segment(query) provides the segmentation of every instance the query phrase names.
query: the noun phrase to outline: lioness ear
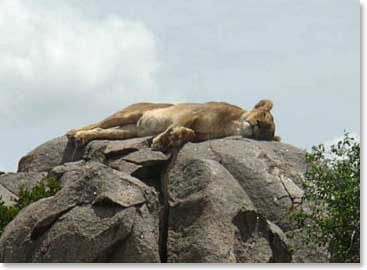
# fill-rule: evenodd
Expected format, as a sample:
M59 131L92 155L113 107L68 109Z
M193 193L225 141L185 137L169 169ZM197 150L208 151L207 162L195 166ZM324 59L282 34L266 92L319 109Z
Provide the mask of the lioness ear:
M274 135L272 140L275 141L280 142L281 141L281 137L276 135Z
M268 100L262 100L258 102L255 106L256 109L261 109L259 108L266 110L266 111L270 111L272 109L273 105L272 101Z

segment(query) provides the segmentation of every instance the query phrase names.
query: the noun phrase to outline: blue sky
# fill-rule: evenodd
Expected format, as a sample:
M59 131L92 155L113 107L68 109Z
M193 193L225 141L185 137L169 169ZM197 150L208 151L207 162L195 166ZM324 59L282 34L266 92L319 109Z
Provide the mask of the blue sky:
M11 171L16 169L17 162L21 156L47 140L63 134L68 129L96 121L131 103L142 101L166 101L170 102L222 100L250 109L259 99L268 98L274 101L273 112L277 126L277 132L285 142L305 149L315 144L334 140L346 130L358 136L360 129L360 9L359 1L343 0L242 0L220 1L199 0L195 1L123 1L112 0L98 1L74 0L64 1L0 0L0 31L2 35L0 42L0 120L2 127L0 170Z

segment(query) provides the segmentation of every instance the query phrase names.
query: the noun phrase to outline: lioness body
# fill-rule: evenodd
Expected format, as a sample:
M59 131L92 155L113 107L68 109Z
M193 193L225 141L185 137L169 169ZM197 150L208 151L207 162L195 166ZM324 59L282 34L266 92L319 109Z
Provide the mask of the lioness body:
M188 141L199 141L235 135L242 135L246 137L269 140L278 140L274 137L275 127L270 111L272 107L271 101L266 100L262 100L252 110L247 111L237 106L222 102L194 103L167 104L163 103L139 103L131 105L96 124L89 125L78 129L73 129L68 132L68 137L73 137L80 143L84 144L95 139L125 139L135 137L156 136L153 140L152 148L163 150L181 145ZM117 129L108 129L112 127L120 127Z
M173 105L163 108L146 111L138 122L137 125L137 132L139 137L146 136L157 135L166 130L170 126L176 123L183 126L189 125L196 135L195 139L199 141L204 140L240 134L239 120L244 111L243 109L226 103L218 102L212 102L203 104L197 103L185 103Z

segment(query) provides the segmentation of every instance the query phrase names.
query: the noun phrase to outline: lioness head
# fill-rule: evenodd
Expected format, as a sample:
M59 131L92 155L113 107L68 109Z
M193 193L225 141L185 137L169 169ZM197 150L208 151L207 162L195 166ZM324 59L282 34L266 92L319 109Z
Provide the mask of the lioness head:
M270 100L262 100L257 103L253 109L243 114L241 118L241 134L243 137L252 138L263 140L273 140L278 141L281 139L277 136L274 136L275 132L275 125L272 114L271 115L270 111L273 105Z

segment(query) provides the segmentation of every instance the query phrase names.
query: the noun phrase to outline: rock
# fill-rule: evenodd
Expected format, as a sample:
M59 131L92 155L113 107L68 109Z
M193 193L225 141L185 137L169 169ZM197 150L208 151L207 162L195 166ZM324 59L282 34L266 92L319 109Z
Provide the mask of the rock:
M151 137L122 140L95 140L82 147L69 140L64 147L51 147L58 139L53 140L37 148L28 155L34 157L19 162L21 170L44 168L45 172L20 172L0 175L0 192L8 205L16 198L21 184L29 188L46 176L53 176L57 178L62 188L55 196L41 200L22 210L6 228L0 239L0 261L6 262L247 262L326 262L327 256L326 250L306 245L301 240L301 229L289 218L289 214L295 206L302 204L303 190L303 175L306 169L305 152L293 146L277 142L250 140L237 136L197 143L189 143L167 154L150 150ZM62 160L44 164L36 163L46 157L47 150L50 157L62 156Z
M109 157L118 156L122 156L130 153L136 151L140 150L149 146L149 142L148 141L152 138L150 137L144 137L142 138L135 138L127 140L111 141L107 144L105 149L104 150L104 154Z
M111 167L117 170L125 172L131 175L134 175L135 173L143 168L143 166L138 164L126 161L123 157L116 160L109 161L108 164Z
M65 148L67 144L67 140L66 136L62 136L55 139L49 141L39 146L23 157L21 159L18 164L18 172L45 172L49 171L54 167L61 164L61 163Z
M297 263L329 263L329 254L326 247L321 246L317 246L309 242L308 239L304 239L305 235L302 235L302 229L295 229L297 230L290 231L286 233L288 241L290 246L293 251L292 258L292 262Z
M204 262L219 262L223 263L244 262L290 262L291 256L286 257L278 256L278 253L285 254L289 253L286 244L275 246L273 244L274 235L278 235L278 232L272 231L265 218L259 214L250 198L228 171L216 161L205 159L183 159L179 157L172 168L168 173L168 195L170 202L167 250L168 262L187 262L191 263ZM285 238L279 235L280 242Z
M249 196L257 209L267 219L278 225L284 229L290 225L286 217L294 205L293 200L301 193L297 193L302 185L302 175L306 167L298 164L294 160L300 160L304 156L304 152L292 146L274 142L258 141L236 137L230 137L224 139L208 141L198 144L187 143L179 152L176 163L194 158L199 159L210 159L215 160L222 164L237 181ZM284 177L288 177L286 187L283 181ZM289 155L298 157L287 157ZM301 167L303 171L298 171Z
M276 225L269 221L267 221L269 226L270 232L270 244L272 248L272 249L276 251L273 254L272 262L286 262L284 261L290 262L292 258L290 249L291 250L289 242L286 236L282 230Z
M169 158L169 157L162 153L157 151L153 151L149 148L145 148L145 149L140 150L129 154L123 157L123 160L134 163L139 165L148 166L156 166L163 165Z
M17 195L11 192L6 188L2 185L0 183L0 195L1 199L4 203L5 206L10 206L15 204L18 197Z
M152 137L146 137L142 138L135 138L127 140L96 140L89 143L84 147L77 146L71 141L69 142L63 158L63 163L67 162L81 160L94 160L105 164L117 170L125 172L140 179L145 183L159 190L160 174L168 162L169 156L157 151L152 151L149 147L149 142Z
M65 166L74 169L62 168L56 169L61 177L62 188L55 196L44 199L32 204L21 212L6 228L0 239L0 258L2 262L144 262L159 262L159 250L158 243L159 233L157 196L156 192L137 179L99 163L91 161ZM132 251L134 256L129 256Z
M9 173L1 175L0 176L0 185L7 189L12 193L19 196L19 192L22 187L27 190L31 190L33 186L39 182L47 176L47 172L21 172L19 173Z
M151 137L145 137L141 138L134 138L126 140L98 140L92 141L85 146L77 146L73 140L69 141L66 148L63 158L63 163L77 161L82 159L89 160L93 160L103 162L108 159L112 159L114 158L123 156L132 152L140 150L146 148L148 148Z
M282 182L284 187L289 195L293 202L294 203L300 203L302 202L302 198L304 194L303 190L299 187L289 178L282 175L280 175L280 178Z
M6 206L14 205L16 200L17 200L20 192L21 188L28 190L31 190L35 185L41 181L47 176L47 172L22 172L18 173L7 173L0 175L0 196Z

